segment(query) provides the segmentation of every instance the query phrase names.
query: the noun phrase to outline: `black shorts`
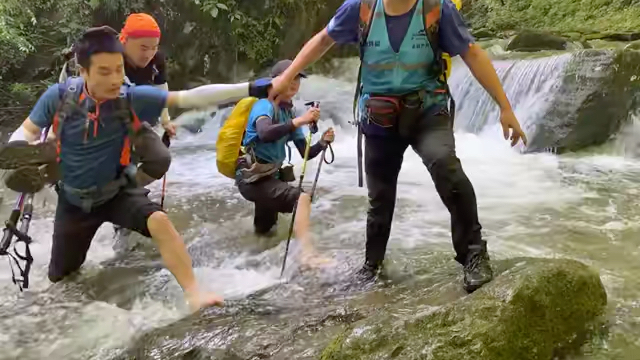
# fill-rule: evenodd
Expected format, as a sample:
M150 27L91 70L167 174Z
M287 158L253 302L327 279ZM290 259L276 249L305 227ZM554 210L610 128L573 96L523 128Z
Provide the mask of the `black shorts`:
M296 205L301 192L297 187L294 187L272 176L269 176L252 183L247 184L241 181L238 182L238 188L242 196L246 199L255 203L254 227L258 233L266 233L277 223L278 213L291 213Z
M137 232L147 237L151 237L147 225L147 220L154 212L162 211L160 205L148 199L149 190L142 188L125 189L108 202L98 206L88 213L84 212L81 208L71 204L66 200L63 194L59 194L54 224L53 242L48 276L51 282L57 282L78 269L84 262L92 240L99 227L105 222L110 222L114 224Z

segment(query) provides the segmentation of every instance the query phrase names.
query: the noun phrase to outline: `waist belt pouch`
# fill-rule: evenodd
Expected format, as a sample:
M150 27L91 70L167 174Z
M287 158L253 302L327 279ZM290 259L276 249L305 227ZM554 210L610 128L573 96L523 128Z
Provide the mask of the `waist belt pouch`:
M421 117L423 101L419 93L411 93L402 98L402 106L398 121L398 132L403 137L411 137L418 130L416 126Z
M251 164L248 168L240 168L241 177L241 181L245 183L252 183L266 176L272 175L279 171L281 163L277 164L261 164L256 162Z
M292 182L296 180L293 165L289 164L286 164L279 169L279 178L281 181L288 182Z
M128 181L124 176L111 182L100 188L95 187L88 189L77 189L67 186L65 186L63 182L58 182L57 187L59 195L63 195L69 203L81 208L84 212L88 213L95 207L101 205L114 198L123 188L127 187Z
M386 96L372 96L367 99L365 104L367 115L367 119L377 125L384 128L390 128L396 126L401 109L400 99L396 97Z

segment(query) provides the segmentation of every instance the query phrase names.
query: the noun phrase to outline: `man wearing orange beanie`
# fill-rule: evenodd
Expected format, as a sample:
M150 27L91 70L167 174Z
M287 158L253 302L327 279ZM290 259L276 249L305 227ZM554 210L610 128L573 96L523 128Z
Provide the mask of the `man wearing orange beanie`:
M166 78L165 61L163 54L158 50L161 34L160 28L153 17L144 13L133 13L128 16L122 29L119 38L125 48L125 74L129 82L136 85L151 85L168 91L168 86ZM154 181L161 178L169 169L171 159L169 151L164 145L159 137L150 127L138 133L137 149L136 154L141 160L137 181L140 186L145 186ZM170 121L168 110L164 109L161 116L161 123L166 132L171 136L175 135L175 126Z
M166 78L165 56L158 50L161 34L160 28L153 17L144 13L132 13L127 18L124 25L119 34L119 39L124 48L125 70L125 81L137 85L151 85L166 91L169 90ZM163 143L160 137L151 127L156 124L144 123L142 128L137 132L132 154L134 162L139 163L136 180L139 187L145 187L154 181L162 178L169 169L171 162L171 156L169 150ZM171 136L175 136L176 130L175 126L170 120L168 109L164 108L159 119L165 131ZM64 83L68 77L79 75L73 71L78 67L70 60L65 66L60 76L60 83ZM126 237L131 231L114 226L115 231Z
M169 90L166 78L165 61L163 54L158 51L161 34L160 28L154 18L147 14L141 13L133 13L128 16L120 33L119 38L125 48L125 70L126 82L137 85L151 85L167 91ZM145 124L136 137L133 155L140 164L137 174L137 182L139 186L143 187L156 180L161 179L168 170L171 162L171 154L158 135L149 124ZM64 83L69 77L77 76L77 66L73 60L66 63L60 76L59 82ZM164 109L160 118L162 126L169 135L174 136L176 131L175 126L170 120L168 110Z

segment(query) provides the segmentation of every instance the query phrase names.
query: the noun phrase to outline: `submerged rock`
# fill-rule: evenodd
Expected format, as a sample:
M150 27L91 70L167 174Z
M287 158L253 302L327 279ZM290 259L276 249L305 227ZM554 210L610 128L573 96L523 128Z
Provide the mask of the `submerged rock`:
M546 50L565 50L567 47L567 40L561 37L543 32L529 30L525 30L516 35L510 42L505 50L512 51L524 51L528 52Z
M597 273L577 261L527 258L500 260L493 263L496 276L493 282L468 296L462 288L460 266L452 260L449 253L433 253L420 259L419 267L409 271L387 266L385 278L372 287L362 287L350 281L321 285L314 280L301 286L300 279L290 284L282 284L271 290L251 295L247 300L230 301L224 309L210 308L139 336L113 360L190 359L247 360L251 359L296 360L378 359L495 360L550 359L579 348L604 309L606 295Z
M539 259L525 258L499 262L495 280L474 293L443 306L421 313L415 313L400 319L382 314L357 322L338 335L324 350L321 356L321 360L358 359L403 359L472 360L479 359L504 360L551 359L574 351L580 347L603 312L606 302L606 294L598 274L582 263L566 259Z

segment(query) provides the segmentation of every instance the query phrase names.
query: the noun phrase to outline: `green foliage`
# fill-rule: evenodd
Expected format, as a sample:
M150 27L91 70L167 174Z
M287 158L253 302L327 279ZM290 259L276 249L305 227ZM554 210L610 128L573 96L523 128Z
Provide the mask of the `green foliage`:
M474 28L486 28L496 31L527 29L538 29L559 32L570 32L591 33L605 31L638 31L640 27L640 1L636 0L565 0L561 1L543 0L470 0L464 5L462 10L466 17Z
M303 13L314 13L324 7L322 3L310 0L294 1L288 0L257 2L250 0L191 0L199 6L202 11L217 20L215 24L218 29L228 36L229 45L244 55L249 59L260 64L274 57L287 28L284 26L292 19L292 15L297 15Z
M34 15L30 10L23 7L15 0L7 0L0 3L0 51L2 55L0 58L0 78L9 69L24 60L25 56L34 51L34 47L27 37L29 25L36 22Z

